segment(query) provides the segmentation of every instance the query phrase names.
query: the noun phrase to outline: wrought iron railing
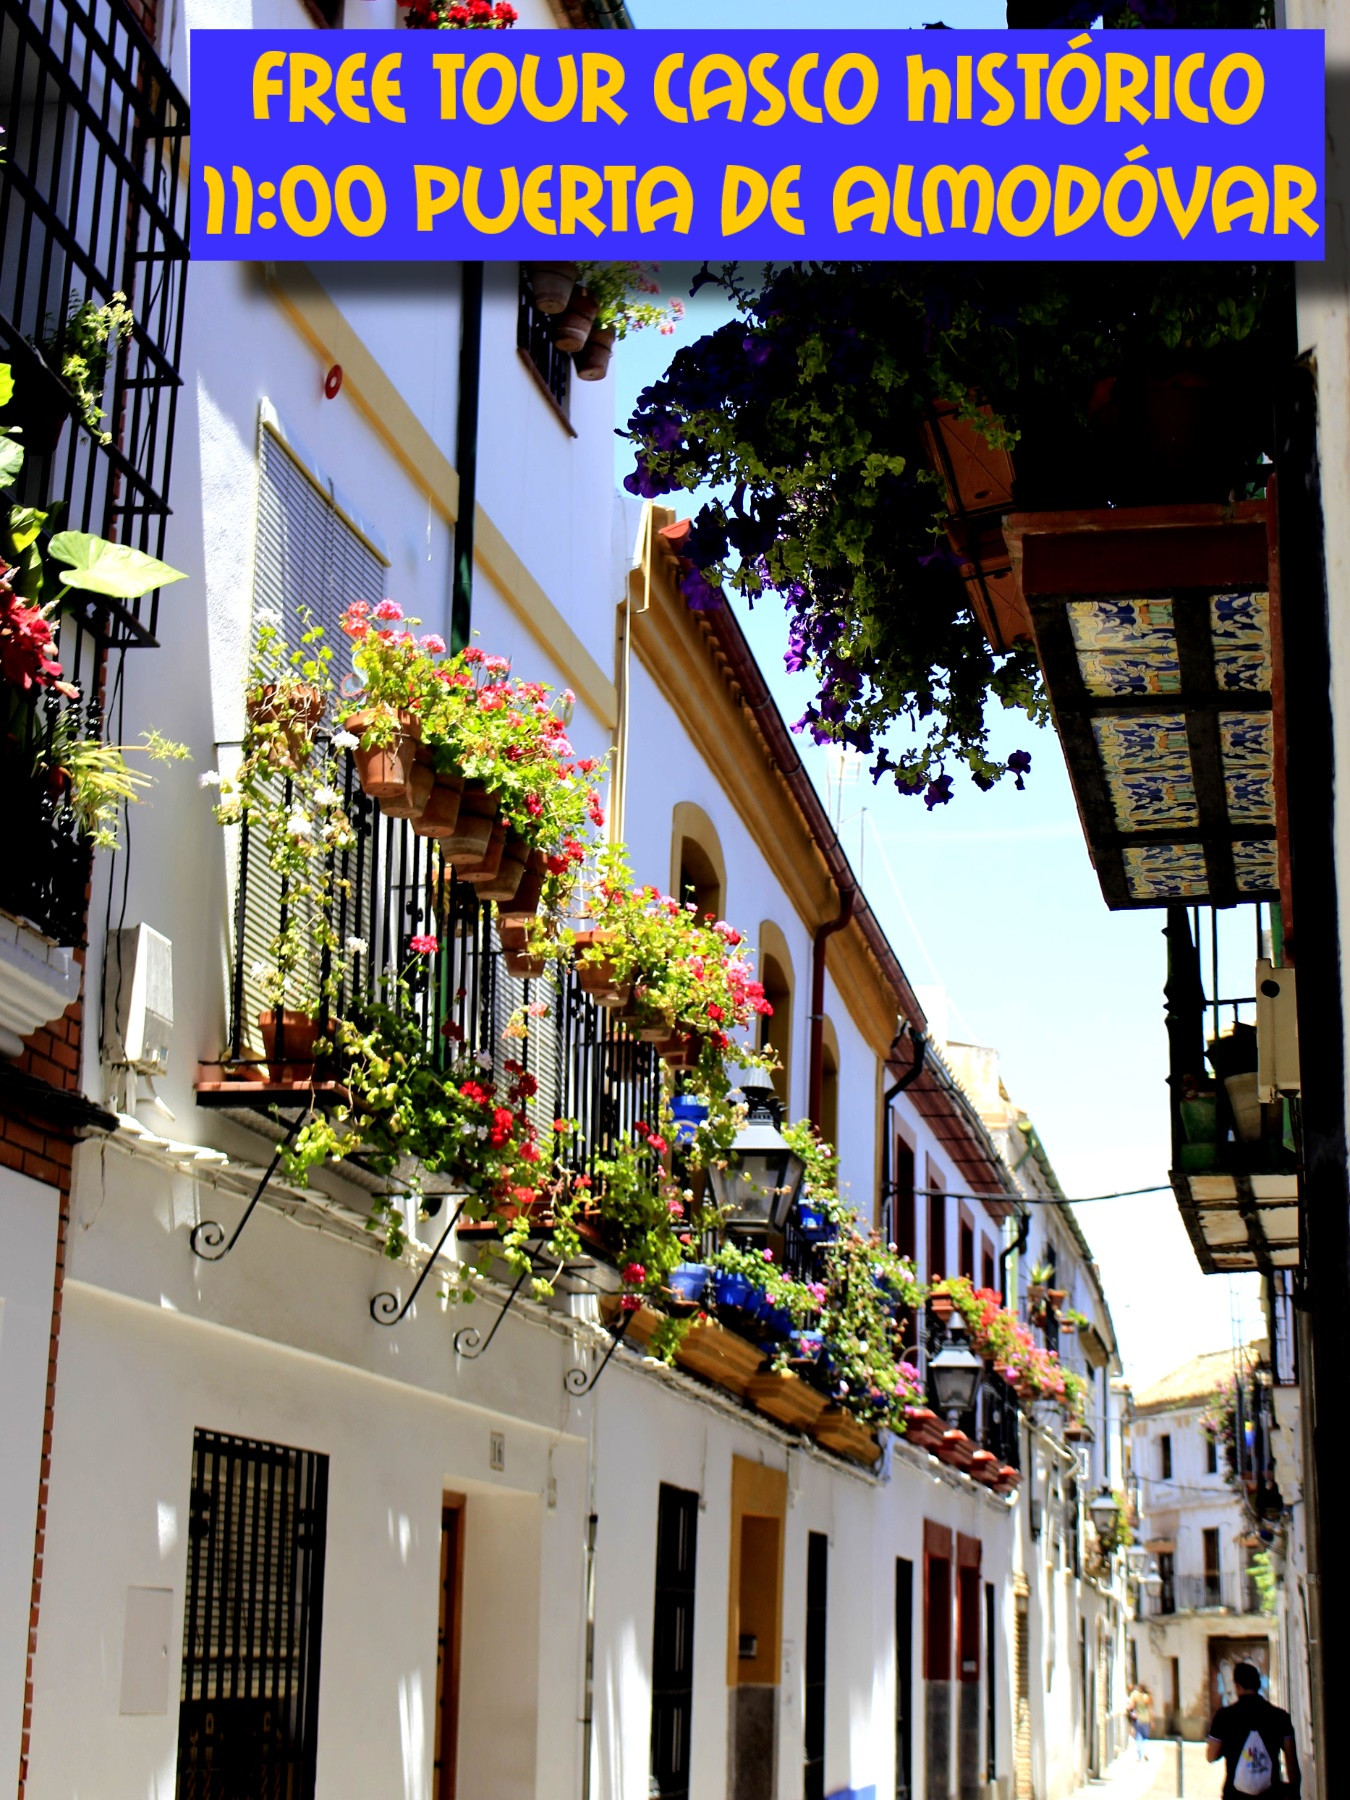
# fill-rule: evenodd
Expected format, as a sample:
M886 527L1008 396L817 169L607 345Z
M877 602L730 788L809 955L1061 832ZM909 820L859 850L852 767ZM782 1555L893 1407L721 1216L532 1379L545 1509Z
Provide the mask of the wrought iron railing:
M1143 1617L1159 1617L1205 1609L1221 1609L1245 1615L1259 1614L1262 1610L1260 1595L1255 1579L1250 1573L1234 1571L1176 1575L1162 1576L1161 1586L1153 1589L1143 1587L1141 1611Z
M519 281L517 343L545 385L562 413L566 416L569 411L572 359L555 344L549 318L536 308L528 276L522 267Z
M126 0L0 0L0 122L5 162L0 187L0 359L13 364L16 393L5 420L24 426L26 457L16 497L59 515L59 526L94 532L160 556L164 547L187 262L187 107ZM134 322L101 371L91 368L92 390L105 416L98 430L87 423L62 371L71 314L84 305L103 306L123 294ZM74 594L68 604L108 646L154 643L157 595L131 602Z
M86 902L90 864L89 841L80 832L59 767L60 744L65 734L99 737L102 710L97 697L88 702L72 702L55 693L22 695L8 683L0 683L0 788L4 793L5 840L0 862L0 909L24 920L43 935L64 946L83 945L86 927ZM74 625L65 638L75 655L68 666L74 674L96 662L98 652L87 636Z
M659 1113L662 1065L653 1046L628 1034L616 1018L582 990L570 965L535 979L513 976L497 941L490 907L443 864L431 841L415 835L406 821L388 817L360 790L349 755L333 765L356 836L353 848L332 854L330 932L338 951L317 947L300 990L288 1004L320 1017L319 994L328 994L330 1016L359 1019L371 1002L394 1004L415 1022L427 1052L443 1068L472 1055L505 1087L508 1060L533 1075L539 1086L529 1104L535 1125L546 1134L559 1117L576 1121L571 1153L575 1166L590 1168L641 1120L655 1123ZM257 1059L261 1049L260 1016L268 1007L259 967L293 900L285 880L273 871L240 825L228 1063ZM283 1043L273 1047L276 1061L308 1080L315 1071ZM434 953L414 952L413 938L436 938Z

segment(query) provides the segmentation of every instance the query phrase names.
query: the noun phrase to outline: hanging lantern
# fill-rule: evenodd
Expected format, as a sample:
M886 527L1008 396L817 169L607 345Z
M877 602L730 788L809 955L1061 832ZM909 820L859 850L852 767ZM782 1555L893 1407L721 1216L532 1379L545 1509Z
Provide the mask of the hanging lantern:
M973 1407L979 1382L985 1365L969 1348L964 1323L959 1314L954 1314L949 1323L943 1350L928 1363L929 1375L938 1410L946 1416L951 1427L955 1429L960 1417Z
M723 1167L712 1166L710 1176L716 1201L733 1229L783 1232L800 1189L806 1166L783 1138L779 1125L779 1105L768 1077L758 1069L728 1070L732 1083L743 1095L749 1111Z

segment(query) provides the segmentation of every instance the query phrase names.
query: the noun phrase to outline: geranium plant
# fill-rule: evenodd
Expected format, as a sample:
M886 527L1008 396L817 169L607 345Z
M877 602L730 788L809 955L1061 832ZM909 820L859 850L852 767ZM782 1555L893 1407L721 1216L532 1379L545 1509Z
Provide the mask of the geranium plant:
M404 11L406 27L410 29L510 29L518 20L518 11L505 0L453 0L399 0L400 8Z
M657 264L623 261L582 263L578 267L578 281L599 305L594 324L602 330L611 330L620 341L633 331L655 327L662 335L671 335L684 316L684 303L676 298L662 304L652 297L661 294Z
M1064 1367L1055 1354L1036 1343L1033 1332L1002 1305L1002 1296L993 1289L977 1289L968 1277L948 1277L941 1286L965 1321L972 1349L989 1360L998 1374L1024 1397L1047 1400L1062 1406L1069 1417L1081 1420L1089 1391L1087 1383L1075 1372Z

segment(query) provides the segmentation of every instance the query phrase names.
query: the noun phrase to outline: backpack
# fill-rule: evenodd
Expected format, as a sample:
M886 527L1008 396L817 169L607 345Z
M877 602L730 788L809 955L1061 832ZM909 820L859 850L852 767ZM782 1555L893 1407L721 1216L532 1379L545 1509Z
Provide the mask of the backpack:
M1236 1793L1245 1796L1254 1796L1268 1793L1272 1786L1274 1770L1272 1760L1266 1745L1259 1732L1254 1729L1249 1732L1238 1760L1238 1765L1233 1777L1233 1787Z

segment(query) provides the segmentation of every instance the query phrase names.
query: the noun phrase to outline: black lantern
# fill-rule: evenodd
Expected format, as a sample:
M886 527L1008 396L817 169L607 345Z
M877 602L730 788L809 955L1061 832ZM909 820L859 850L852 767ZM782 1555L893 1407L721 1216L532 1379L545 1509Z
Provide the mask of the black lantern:
M749 1113L736 1137L724 1167L713 1166L709 1173L717 1203L732 1226L752 1230L782 1232L798 1195L805 1172L804 1163L788 1145L779 1128L779 1106L771 1084L765 1072L755 1069L728 1070L734 1086L742 1091Z
M1113 1534L1117 1526L1119 1518L1119 1507L1115 1498L1108 1489L1104 1488L1088 1503L1088 1511L1099 1539L1104 1540Z
M967 1342L964 1323L958 1315L953 1315L947 1329L946 1341L941 1352L930 1360L928 1369L938 1410L946 1416L951 1427L956 1428L961 1415L973 1407L977 1390L984 1368L983 1361L971 1351Z

